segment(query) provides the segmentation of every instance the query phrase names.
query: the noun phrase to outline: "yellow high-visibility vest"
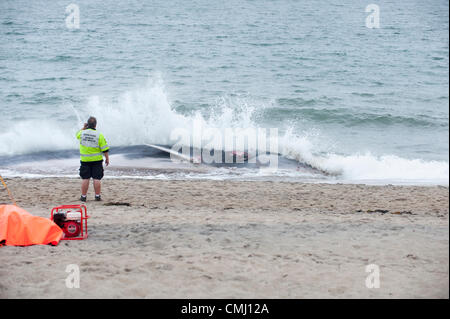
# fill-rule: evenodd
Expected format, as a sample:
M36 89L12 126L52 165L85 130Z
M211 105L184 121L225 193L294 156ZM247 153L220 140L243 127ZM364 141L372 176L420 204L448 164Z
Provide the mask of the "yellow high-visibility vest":
M76 136L80 143L80 151L81 161L84 162L103 161L103 152L109 151L109 147L103 134L94 129L87 129L85 130L81 130L77 132Z

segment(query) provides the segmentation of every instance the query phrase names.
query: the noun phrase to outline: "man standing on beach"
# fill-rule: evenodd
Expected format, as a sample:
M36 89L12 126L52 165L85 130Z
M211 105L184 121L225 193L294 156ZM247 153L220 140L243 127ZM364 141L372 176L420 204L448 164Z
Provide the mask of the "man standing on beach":
M85 123L83 129L77 132L76 136L80 143L80 154L81 158L80 175L82 179L81 194L80 200L86 202L87 193L89 186L90 179L93 178L93 181L95 193L95 201L101 201L101 180L104 176L103 161L103 154L105 157L105 163L107 167L109 164L109 147L103 134L96 130L97 122L96 117L90 117L87 123Z

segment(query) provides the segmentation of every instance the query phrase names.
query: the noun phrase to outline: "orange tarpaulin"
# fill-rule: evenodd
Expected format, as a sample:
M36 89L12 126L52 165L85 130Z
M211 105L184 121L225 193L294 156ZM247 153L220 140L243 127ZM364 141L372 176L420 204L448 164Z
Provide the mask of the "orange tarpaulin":
M26 211L14 205L0 205L0 245L15 246L26 246L39 244L44 245L48 244L57 245L62 237L63 232L54 222L46 218L32 215Z

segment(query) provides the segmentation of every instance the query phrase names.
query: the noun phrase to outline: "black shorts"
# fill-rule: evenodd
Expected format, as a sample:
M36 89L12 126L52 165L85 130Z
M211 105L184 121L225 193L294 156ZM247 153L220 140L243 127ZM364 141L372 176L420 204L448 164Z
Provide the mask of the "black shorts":
M79 170L80 172L80 177L83 179L88 179L92 178L96 180L100 180L104 177L103 161L96 161L94 162L81 162L81 165Z

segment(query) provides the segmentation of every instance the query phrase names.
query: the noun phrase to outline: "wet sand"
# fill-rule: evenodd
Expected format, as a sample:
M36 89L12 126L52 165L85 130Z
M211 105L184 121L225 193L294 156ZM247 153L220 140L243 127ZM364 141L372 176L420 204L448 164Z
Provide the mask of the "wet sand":
M106 179L103 184L103 202L94 202L92 185L87 204L89 216L89 239L82 241L61 241L58 246L0 247L0 298L449 298L449 187L337 185L275 182L191 181L160 181L128 179ZM51 208L58 205L78 203L80 180L67 178L29 179L7 179L8 185L20 206L35 215L49 217ZM80 268L80 288L66 288L66 266L74 263ZM370 264L378 265L380 272L380 288L366 288L366 266ZM9 203L6 191L0 190L0 203Z

